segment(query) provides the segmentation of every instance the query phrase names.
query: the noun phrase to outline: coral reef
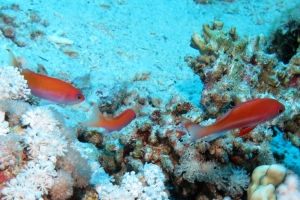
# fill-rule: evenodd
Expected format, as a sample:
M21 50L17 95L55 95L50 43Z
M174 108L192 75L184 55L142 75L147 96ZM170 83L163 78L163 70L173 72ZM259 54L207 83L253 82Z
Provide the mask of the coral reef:
M197 58L187 57L186 59L189 63L189 65L200 77L205 84L202 96L201 103L208 113L208 117L216 118L238 103L251 99L256 98L268 97L275 98L285 105L286 109L284 115L271 121L268 125L277 125L283 130L295 133L299 127L299 122L298 118L300 110L299 105L300 90L290 85L297 85L297 79L294 78L299 76L299 52L293 55L287 64L280 62L275 54L270 54L266 53L267 41L263 35L251 36L246 40L238 36L234 26L228 31L223 31L223 22L215 22L211 28L208 24L203 25L203 32L202 37L195 32L192 37L191 42L191 46L199 50L200 54Z
M257 129L259 133L264 132L263 135L257 134L256 141L246 143L240 138L233 138L237 133L233 132L231 137L216 140L210 143L204 142L197 142L193 146L181 121L185 118L191 119L195 121L203 121L205 115L202 111L191 104L177 97L172 98L165 106L153 107L151 101L150 97L141 99L136 86L131 86L131 93L128 93L123 102L123 106L114 114L117 115L129 105L138 113L137 119L118 132L113 132L109 135L104 135L92 129L82 130L80 138L85 141L89 141L99 148L99 162L105 171L115 178L115 189L122 188L122 177L133 170L136 174L140 174L140 169L144 166L144 162L151 162L161 166L168 181L174 188L172 193L178 197L191 198L220 198L224 193L237 199L242 196L249 183L249 179L247 170L251 171L255 167L260 164L272 164L274 160L267 147L260 150L259 144L267 138L271 139L269 131L263 127ZM210 123L214 120L209 120L204 123ZM148 116L147 113L153 113Z
M204 157L199 153L197 149L193 148L187 148L182 155L178 164L174 172L176 177L180 177L182 174L182 178L186 180L191 183L193 183L196 181L209 183L215 185L218 190L223 190L227 191L227 195L234 197L242 196L243 190L247 187L249 183L249 179L247 173L244 169L235 167L230 165L224 166L220 166L214 161L205 161Z
M30 161L26 164L24 169L14 178L10 180L7 184L7 186L2 189L2 194L4 195L2 199L16 199L14 198L23 199L30 199L35 200L33 199L40 198L44 194L48 194L48 190L53 186L53 179L57 174L54 168L56 168L52 162L43 160L39 160L38 162Z
M73 195L73 186L78 187L84 186L88 184L91 177L90 165L87 159L83 157L80 152L67 148L68 144L80 149L77 145L75 138L69 136L76 133L68 133L74 129L67 129L59 117L54 117L58 114L48 108L38 107L24 106L25 103L1 100L1 109L3 113L13 115L22 114L13 123L9 123L8 130L2 128L3 136L3 141L1 153L1 167L0 172L10 179L5 181L7 186L1 185L2 199L13 199L17 198L24 199L32 199L41 198L43 195L52 194L54 199L65 199ZM66 189L63 191L58 189L57 187ZM67 172L71 165L71 172ZM10 108L13 104L17 107ZM61 185L57 184L58 180Z
M263 35L255 36L244 39L238 35L235 26L228 31L223 31L223 22L215 22L212 27L204 24L202 37L195 32L192 37L191 46L199 50L201 54L195 59L191 57L186 58L193 70L199 75L205 84L201 102L203 109L175 95L169 99L163 99L154 92L143 90L139 82L147 79L147 75L132 77L132 84L122 84L96 91L94 95L100 100L94 102L107 117L117 116L123 111L131 107L136 113L138 117L121 130L106 135L102 128L66 127L65 119L56 111L47 107L33 106L26 103L29 92L22 77L16 69L3 66L1 73L4 81L13 74L14 81L21 84L10 84L2 88L5 97L0 102L0 136L2 149L0 153L0 188L3 199L25 198L34 199L47 197L60 200L80 196L86 199L168 199L174 196L187 199L221 199L225 196L235 199L245 199L250 180L249 175L258 166L264 169L257 184L269 183L269 176L276 162L285 162L284 151L278 147L275 152L274 143L285 146L276 140L283 135L275 130L275 126L286 132L287 144L298 144L297 135L300 125L299 115L300 109L300 93L294 86L299 83L293 79L299 75L300 53L294 54L286 65L278 60L274 54L265 53L267 41ZM239 130L233 130L210 142L198 140L193 143L183 124L187 120L207 125L212 123L234 105L247 100L260 97L276 98L286 106L286 112L282 116L257 127L250 133L242 137L237 137ZM275 189L284 179L286 173L284 169L279 182L264 188L259 186L247 196L253 200L258 187L273 193ZM28 15L33 23L40 23L41 19L35 12ZM72 43L72 41L52 37L52 42ZM299 174L298 168L290 165L285 165ZM89 114L90 109L83 106L73 109L83 109ZM7 19L5 23L13 23L14 19ZM84 85L85 80L76 80ZM277 137L272 137L275 132Z

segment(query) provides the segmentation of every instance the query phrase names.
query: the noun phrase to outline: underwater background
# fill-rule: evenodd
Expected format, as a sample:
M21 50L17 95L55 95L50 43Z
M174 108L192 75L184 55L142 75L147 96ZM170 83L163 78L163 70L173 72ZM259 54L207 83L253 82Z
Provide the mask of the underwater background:
M209 200L214 199L245 199L249 200L270 199L300 199L300 157L299 153L300 141L300 0L265 0L261 1L239 0L78 0L47 1L30 0L0 0L0 199L52 199L56 200L71 199L101 199L105 200L122 199L187 199ZM189 121L205 126L214 125L238 104L259 98L275 99L285 107L285 111L265 121L270 115L269 111L257 114L259 119L255 126L240 125L223 133L213 140L202 138L193 140L194 133L186 126ZM245 110L255 114L272 106L267 103L259 106L244 106ZM240 128L255 128L243 136L239 136ZM237 120L247 117L245 111L234 115ZM231 120L226 124L235 124L236 120Z

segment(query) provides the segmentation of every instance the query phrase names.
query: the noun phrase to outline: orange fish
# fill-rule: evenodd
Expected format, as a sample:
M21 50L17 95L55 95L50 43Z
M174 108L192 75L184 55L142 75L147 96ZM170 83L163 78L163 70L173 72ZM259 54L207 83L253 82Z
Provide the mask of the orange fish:
M64 81L54 78L39 74L36 73L28 69L21 69L17 62L15 57L11 51L7 49L10 55L10 58L12 65L18 68L26 81L33 95L43 99L48 100L55 103L70 104L76 104L81 102L85 100L84 95L76 88L72 85Z
M244 135L251 131L258 125L267 121L271 120L279 115L285 111L284 105L274 99L266 98L262 98L260 99L255 99L244 102L237 105L233 108L227 112L214 123L210 125L206 126L201 126L195 123L191 122L185 123L185 127L192 137L192 141L202 138L206 141L211 141L222 135L227 131L234 129L241 128L239 135L240 136Z
M105 118L100 112L97 106L94 104L92 109L92 117L91 119L84 122L79 122L80 125L91 127L100 127L104 128L109 132L116 131L120 130L126 126L133 120L136 118L136 114L134 110L130 109L128 109L124 111L118 116L114 118L110 119Z

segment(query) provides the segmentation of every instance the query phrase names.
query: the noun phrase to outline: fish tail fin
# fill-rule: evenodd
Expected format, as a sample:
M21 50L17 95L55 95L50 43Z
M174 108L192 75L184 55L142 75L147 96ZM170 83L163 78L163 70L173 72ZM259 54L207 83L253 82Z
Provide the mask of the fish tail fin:
M207 141L208 142L213 140L224 134L226 132L214 132L211 126L202 126L196 123L192 122L188 122L184 125L187 130L191 136L192 141L195 141L201 138L202 138L203 141Z
M20 71L21 71L21 68L15 57L15 56L11 50L9 49L5 49L8 51L9 55L9 64L15 67Z
M105 122L105 118L104 117L100 112L97 105L95 104L93 104L92 109L92 116L89 120L82 122L78 123L81 125L91 127L101 127L104 122Z
M193 122L186 122L184 125L186 129L191 136L192 141L194 141L198 140L198 139L206 136L205 131L205 127Z

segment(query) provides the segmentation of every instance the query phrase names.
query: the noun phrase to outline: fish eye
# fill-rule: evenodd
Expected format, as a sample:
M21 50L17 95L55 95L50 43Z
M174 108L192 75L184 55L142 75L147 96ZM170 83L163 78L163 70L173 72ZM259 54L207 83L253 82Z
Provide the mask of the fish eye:
M78 100L82 99L82 95L80 94L76 94L75 98Z
M284 111L280 109L278 112L278 113L282 113Z

